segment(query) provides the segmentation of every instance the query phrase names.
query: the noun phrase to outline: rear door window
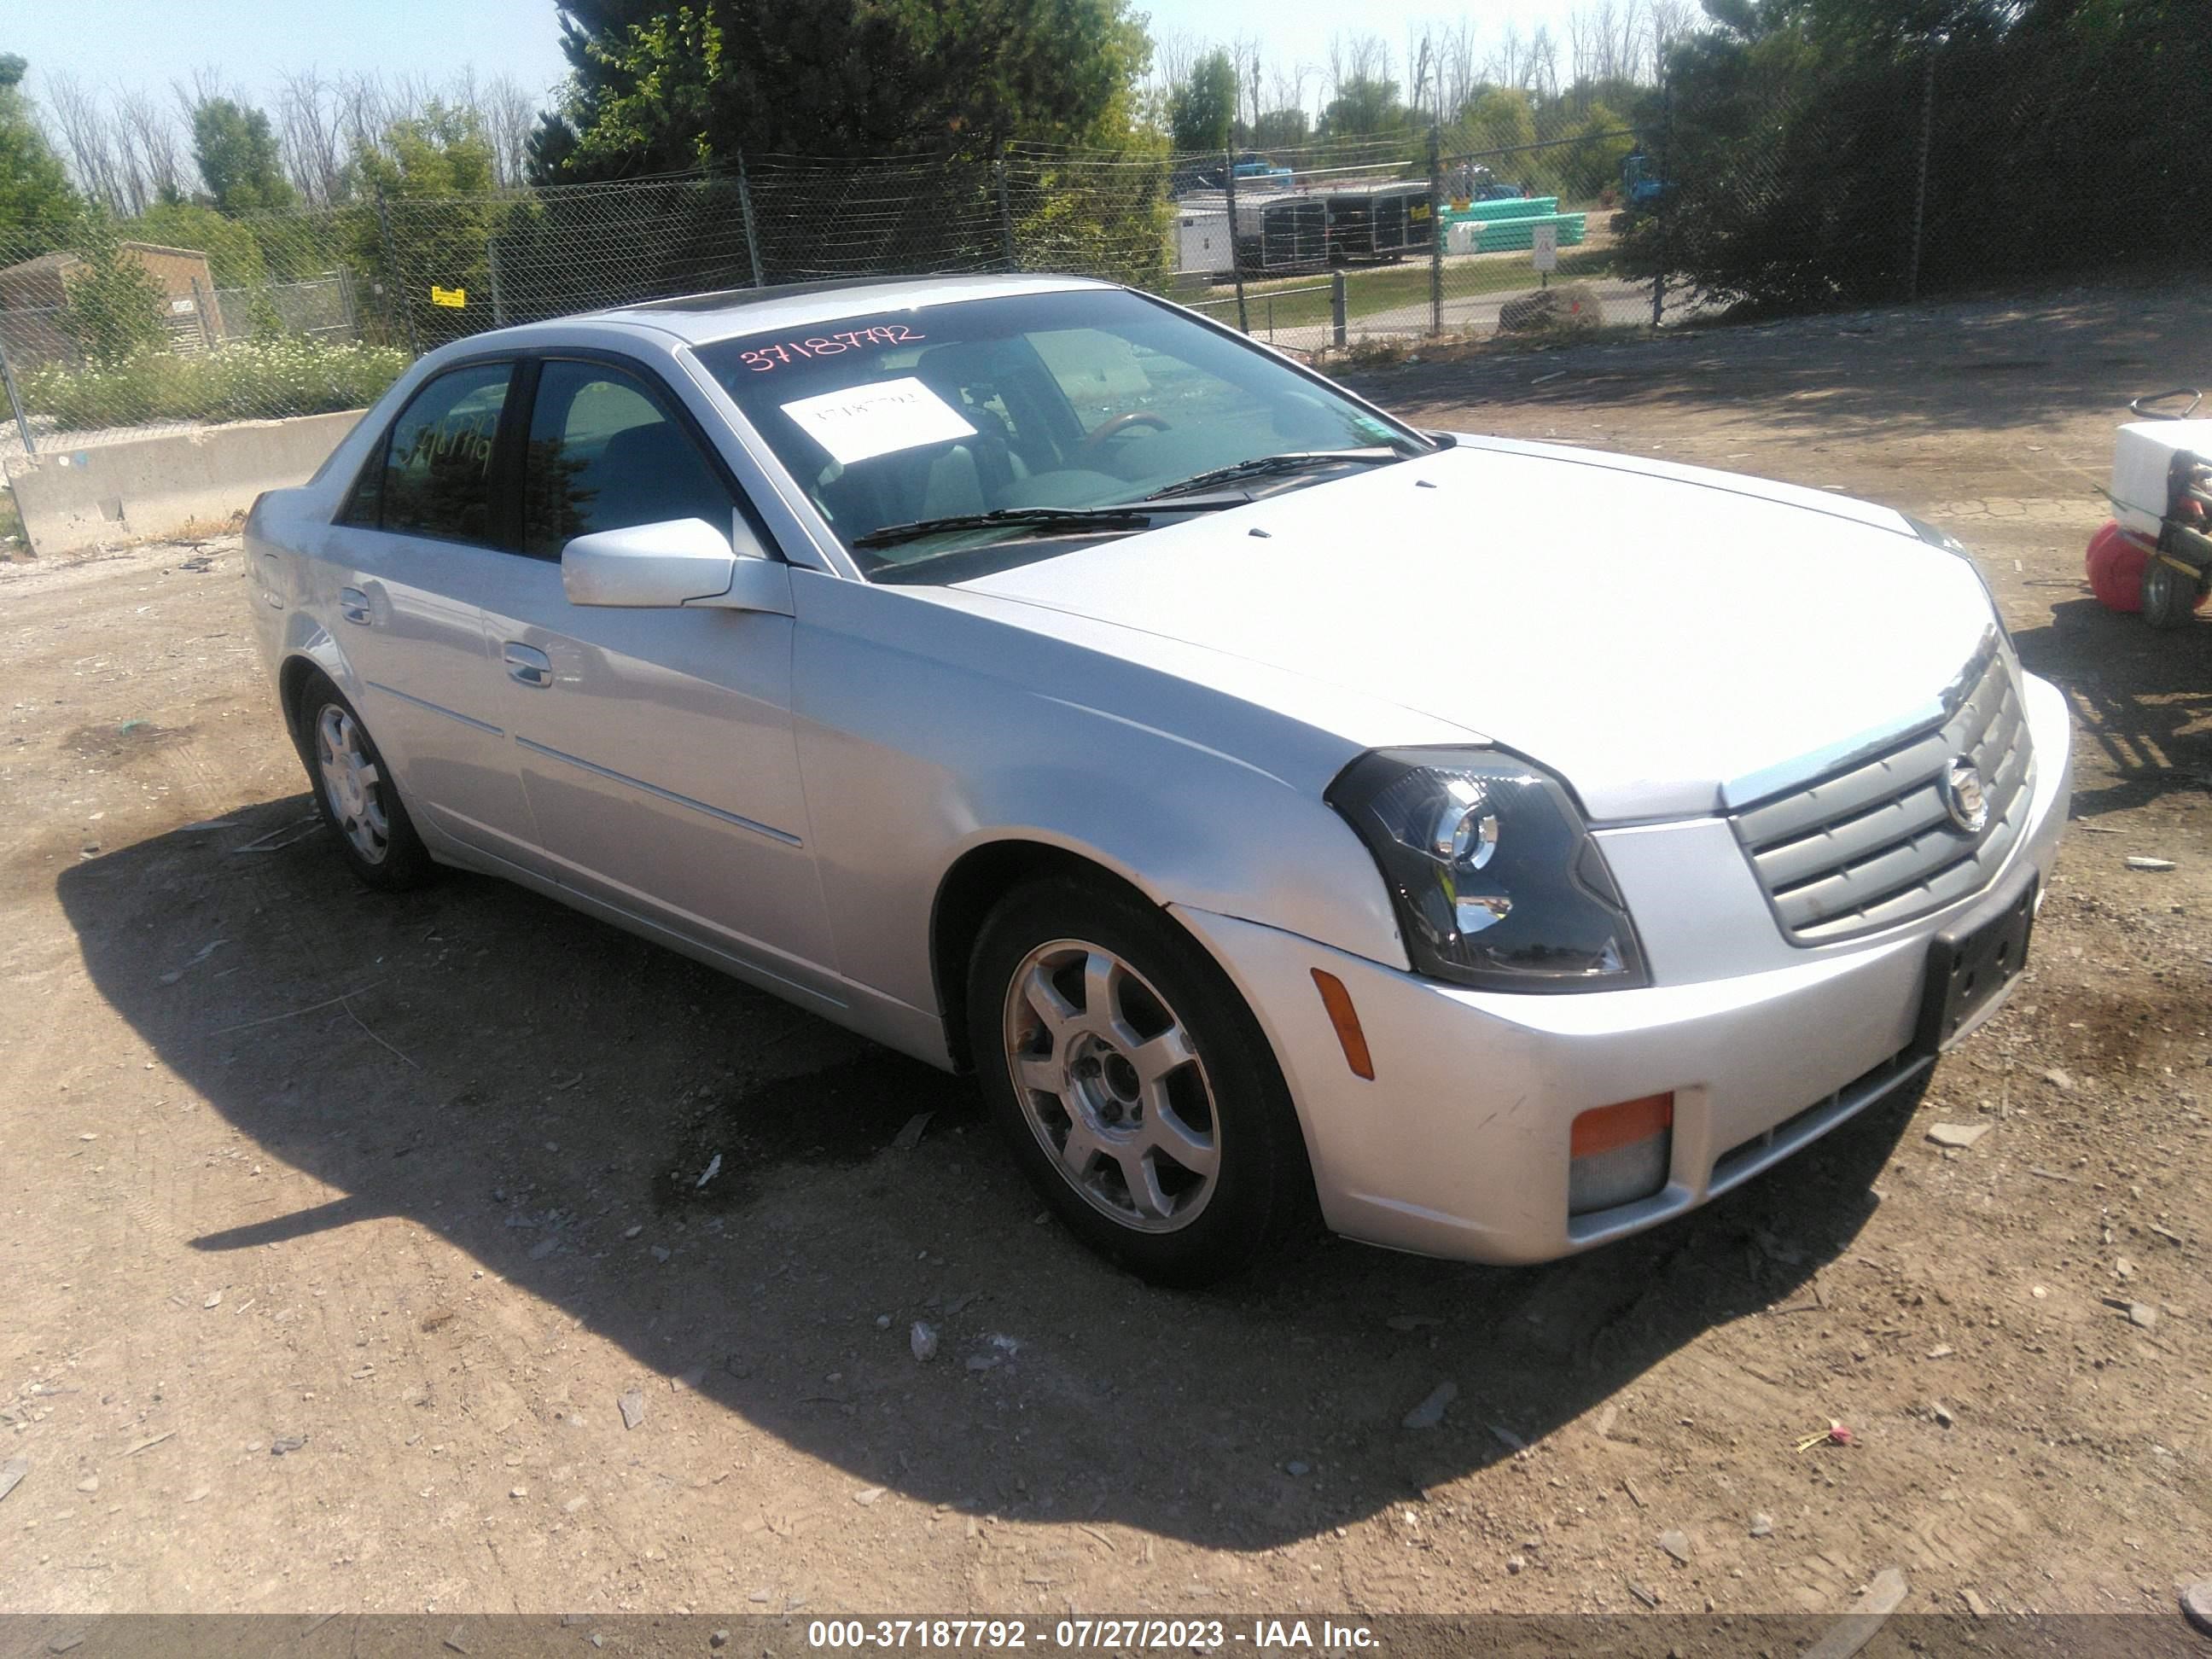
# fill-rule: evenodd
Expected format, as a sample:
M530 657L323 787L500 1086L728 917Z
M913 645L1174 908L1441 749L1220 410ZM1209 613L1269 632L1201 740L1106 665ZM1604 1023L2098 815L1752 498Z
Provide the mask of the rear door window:
M362 482L373 487L373 501L358 491L349 520L392 532L457 541L490 544L497 538L497 516L494 509L493 462L500 422L513 379L513 363L466 365L435 377L419 390L392 427L380 468Z

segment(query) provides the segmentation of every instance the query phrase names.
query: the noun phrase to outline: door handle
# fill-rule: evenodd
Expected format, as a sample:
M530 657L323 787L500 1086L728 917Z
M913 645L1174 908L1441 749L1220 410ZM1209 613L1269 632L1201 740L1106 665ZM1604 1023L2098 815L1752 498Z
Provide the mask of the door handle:
M371 617L370 604L365 593L356 588L349 586L339 589L338 605L341 616L346 620L356 624L368 625Z
M523 685L543 689L552 684L553 676L550 658L543 652L517 642L508 641L503 645L503 656L509 677Z

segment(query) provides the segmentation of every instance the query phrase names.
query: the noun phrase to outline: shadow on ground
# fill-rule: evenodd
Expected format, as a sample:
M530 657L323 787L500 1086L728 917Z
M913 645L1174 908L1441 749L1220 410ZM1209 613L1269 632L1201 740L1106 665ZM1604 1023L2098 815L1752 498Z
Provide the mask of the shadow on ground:
M1881 1109L1695 1218L1626 1244L1544 1269L1503 1271L1440 1264L1328 1243L1256 1282L1196 1297L1155 1291L1099 1264L1050 1225L988 1133L969 1085L868 1046L822 1022L535 896L470 877L397 899L363 892L320 832L265 854L237 850L301 816L305 798L264 804L216 830L181 830L69 869L58 887L94 981L161 1058L257 1145L343 1194L293 1214L271 1210L190 1243L206 1252L278 1252L302 1236L396 1214L428 1227L657 1373L700 1375L706 1396L860 1481L1008 1515L1118 1521L1211 1546L1261 1547L1311 1534L1497 1461L1565 1424L1710 1327L1802 1294L1805 1279L1852 1239L1910 1105ZM1400 1419L1446 1380L1460 1391L1440 1428L1408 1432ZM908 1352L913 1320L939 1327L943 1351L925 1366ZM891 1145L921 1112L934 1113L917 1145ZM470 1340L465 1313L439 1340Z
M2094 599L2058 603L2047 626L2021 631L2014 636L2025 667L2066 688L2077 725L2104 753L2117 778L2100 786L2077 783L2071 815L2078 822L2135 808L2171 794L2212 795L2212 611L2202 613L2191 625L2171 630L2153 629L2139 616L2112 613Z
M1680 331L1652 341L1573 346L1532 356L1480 355L1458 362L1427 362L1345 375L1361 392L1394 407L1492 402L1581 416L1606 405L1716 413L1741 408L1766 428L1800 422L1823 443L1963 430L2002 434L2068 416L2094 414L2124 422L2129 397L2184 384L2212 387L2212 337L2200 326L2209 294L2203 288L2160 283L2049 293L2009 300L1945 303Z

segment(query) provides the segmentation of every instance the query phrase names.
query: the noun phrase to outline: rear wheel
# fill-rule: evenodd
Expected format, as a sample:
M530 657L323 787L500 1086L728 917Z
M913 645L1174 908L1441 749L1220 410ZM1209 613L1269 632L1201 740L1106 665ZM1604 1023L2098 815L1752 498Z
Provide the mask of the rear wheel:
M413 825L382 757L353 707L327 678L317 672L300 690L297 729L320 816L337 837L340 849L355 874L368 884L386 890L402 890L422 884L434 874L435 867Z
M2154 554L2145 564L2142 582L2142 611L2145 620L2155 628L2168 629L2182 626L2192 619L2200 595L2200 582L2192 576L2175 568L2163 556Z
M970 1042L987 1100L1026 1174L1064 1224L1096 1250L1154 1282L1194 1285L1232 1273L1310 1228L1315 1211L1311 1174L1290 1096L1264 1035L1228 980L1187 934L1142 901L1079 882L1054 879L1016 890L986 920L972 961L968 1000Z

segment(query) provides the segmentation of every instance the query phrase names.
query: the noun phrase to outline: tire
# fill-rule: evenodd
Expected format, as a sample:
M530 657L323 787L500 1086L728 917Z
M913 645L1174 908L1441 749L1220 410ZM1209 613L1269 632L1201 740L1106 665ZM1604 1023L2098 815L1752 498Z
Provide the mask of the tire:
M2163 556L2154 554L2144 566L2142 580L2142 614L2152 627L2164 629L2184 626L2193 619L2199 597L2200 584L2167 563Z
M353 873L368 886L392 893L419 887L434 878L436 868L412 823L388 767L355 708L329 678L318 672L305 679L297 695L295 732L318 810Z
M1194 1287L1231 1275L1318 1229L1313 1178L1290 1093L1263 1033L1240 995L1200 946L1155 907L1098 884L1057 878L1024 886L1007 895L985 920L971 958L968 985L968 1034L985 1100L1024 1171L1068 1229L1097 1252L1153 1283ZM1102 988L1112 1018L1097 1013Z

